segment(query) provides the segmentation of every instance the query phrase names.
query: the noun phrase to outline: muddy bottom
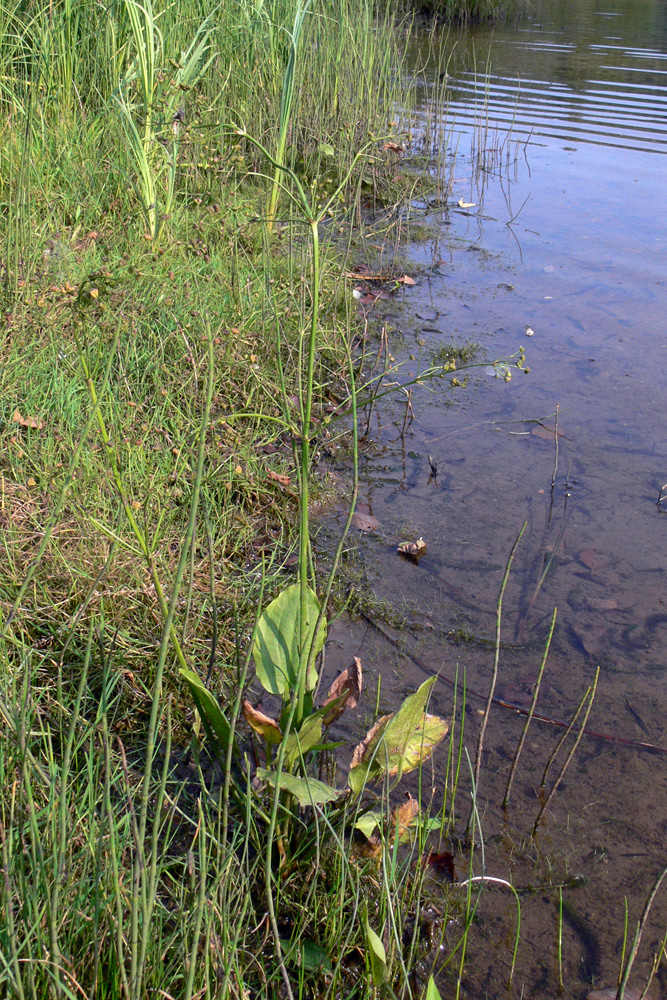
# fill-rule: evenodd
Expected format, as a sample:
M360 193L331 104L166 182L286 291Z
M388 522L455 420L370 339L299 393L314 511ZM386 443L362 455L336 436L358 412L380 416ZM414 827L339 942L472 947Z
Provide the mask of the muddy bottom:
M478 797L486 849L486 874L509 879L522 894L521 942L511 996L552 997L558 993L558 885L563 886L562 972L565 996L585 996L592 983L611 987L618 979L627 898L632 933L650 887L667 862L667 754L633 744L667 745L667 586L667 504L658 502L667 482L666 392L667 388L667 188L667 36L664 3L641 5L621 1L581 3L537 3L521 26L474 36L479 61L491 52L486 111L475 100L465 39L450 63L449 143L458 135L457 155L439 153L447 203L415 205L413 222L430 226L430 239L410 248L415 285L403 290L401 302L379 300L365 307L375 328L389 327L391 354L404 363L401 379L463 347L477 352L468 385L444 393L429 385L413 390L414 419L405 423L405 395L374 409L361 462L361 503L380 522L377 531L358 535L348 573L375 599L378 624L403 618L406 627L393 634L422 664L403 656L364 620L342 621L335 630L327 670L362 656L370 688L381 678L381 708L390 710L432 670L485 696L491 680L496 604L507 557L525 521L504 599L497 696L520 707L529 702L554 607L556 624L537 712L567 721L599 670L598 688L587 727L609 738L584 737L534 839L530 833L540 806L542 771L563 729L533 722L506 815L500 807L524 716L496 704L491 712ZM502 890L487 890L482 897L471 941L465 996L507 996L516 905ZM641 982L667 925L667 901L663 885L642 940L634 981ZM523 346L530 374L514 369L509 383L495 376L489 362L516 353ZM465 745L474 753L483 701L471 695L465 719ZM418 563L400 558L396 546L423 536L428 550ZM435 688L434 711L450 715L453 689L442 680ZM465 825L469 785L464 778L458 808ZM434 93L425 86L423 114L432 113ZM359 732L374 696L359 708ZM667 976L662 968L659 995L667 995ZM547 789L562 763L562 753L549 774Z

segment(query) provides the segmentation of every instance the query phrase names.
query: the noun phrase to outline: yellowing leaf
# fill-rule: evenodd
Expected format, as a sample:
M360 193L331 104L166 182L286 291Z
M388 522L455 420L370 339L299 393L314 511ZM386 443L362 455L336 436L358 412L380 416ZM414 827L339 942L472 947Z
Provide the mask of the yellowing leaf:
M378 737L388 723L394 717L393 713L381 717L369 731L364 739L354 749L350 765L350 770L356 767L363 761L366 756L366 752L371 744L375 746Z
M436 716L426 714L424 710L432 688L436 680L435 675L423 683L417 691L405 699L397 713L382 717L355 749L350 766L348 783L352 791L357 795L366 783L378 780L385 775L399 777L404 773L415 768L428 758L436 746L448 734L449 726L446 721Z
M410 835L410 828L414 823L419 814L420 810L418 801L408 792L406 794L406 800L402 805L395 807L391 815L391 830L393 835L395 833L400 841L408 839Z
M458 206L462 209L468 209L476 206L476 203L466 202L461 198L458 202Z
M269 744L278 744L282 742L283 735L277 722L252 706L253 705L245 698L243 704L243 711L245 717L252 729L264 738Z

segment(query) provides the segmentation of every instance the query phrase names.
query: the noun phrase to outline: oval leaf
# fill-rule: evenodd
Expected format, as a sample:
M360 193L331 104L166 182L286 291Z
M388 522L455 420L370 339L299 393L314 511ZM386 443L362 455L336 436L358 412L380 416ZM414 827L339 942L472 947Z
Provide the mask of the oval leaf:
M366 936L368 945L370 960L372 978L375 985L379 986L385 981L387 974L386 952L382 941L366 920Z
M322 718L314 715L305 719L298 733L292 730L285 740L285 751L287 764L289 768L304 755L320 743L322 735Z
M396 714L383 717L369 733L363 742L355 749L351 763L348 781L350 787L355 793L359 793L367 781L376 781L385 774L400 778L403 772L411 770L427 759L437 745L448 733L449 725L447 721L425 713L425 706L436 679L435 675L423 683L417 691L406 699Z
M357 820L354 824L354 828L358 830L369 840L376 828L381 827L384 817L381 811L376 810L367 812L359 816Z
M280 788L292 794L301 806L306 806L316 804L323 804L333 801L339 797L340 791L316 779L308 777L297 777L286 772L281 772L279 782ZM276 786L277 773L260 767L257 771L257 777L272 787Z
M311 940L307 939L301 943L301 964L305 971L312 972L320 969L327 973L332 973L332 965L326 952L322 947Z
M258 622L253 650L253 656L257 677L268 692L283 697L296 687L301 652L300 647L300 618L301 612L299 583L287 588L265 608ZM314 592L308 587L306 605L305 646L302 654L308 656L314 638L316 625L320 612L320 605ZM315 641L314 654L320 653L326 637L326 623L322 621ZM308 690L312 690L319 679L314 664L309 673L306 685Z
M432 975L429 980L426 992L425 1000L442 1000L441 995L436 986L436 985Z
M351 523L353 527L362 532L369 532L378 531L381 526L379 520L371 514L362 510L356 510L353 515ZM363 297L360 294L359 298Z

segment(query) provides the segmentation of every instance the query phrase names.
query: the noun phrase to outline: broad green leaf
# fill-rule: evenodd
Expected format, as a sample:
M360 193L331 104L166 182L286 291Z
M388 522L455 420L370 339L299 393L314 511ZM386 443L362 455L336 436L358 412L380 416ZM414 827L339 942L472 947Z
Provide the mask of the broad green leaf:
M319 153L328 157L335 157L335 150L333 146L327 143L321 142L318 147Z
M353 827L358 830L368 839L369 839L377 827L382 825L383 819L383 815L381 811L370 811L359 816Z
M307 939L302 942L301 949L301 964L306 971L313 971L321 969L326 972L332 972L332 965L326 952L321 946L310 940Z
M289 768L297 761L320 742L322 735L322 717L310 716L304 720L298 733L293 731L288 736L285 741L286 760Z
M296 687L301 651L306 657L309 653L321 607L313 590L307 588L305 640L304 651L300 650L301 631L300 626L300 585L294 584L287 588L265 608L258 622L253 650L253 656L257 677L268 692L283 697ZM322 620L314 645L315 656L322 649L326 636L326 624ZM313 664L306 681L307 690L313 690L318 680L317 670Z
M432 833L438 831L442 828L442 819L439 815L420 822L420 827L424 833Z
M406 698L397 713L383 717L370 731L363 742L355 749L347 782L354 793L358 794L367 782L377 780L386 774L400 778L402 774L415 768L428 758L440 741L448 734L449 724L439 717L426 714L424 710L432 687L436 680L435 676L423 683L415 693Z
M425 997L425 1000L442 1000L441 996L436 986L432 975L429 979Z
M302 966L305 971L310 972L321 969L328 973L332 972L332 965L326 951L319 945L309 939L293 941L281 939L281 944L286 960Z
M280 775L280 788L293 795L302 807L314 804L324 804L335 800L341 795L340 790L332 787L316 779L309 777L297 777L283 771ZM271 771L260 767L257 771L257 777L261 780L266 782L273 787L275 787L277 775L275 771Z
M366 934L370 958L372 978L375 985L379 986L385 981L387 974L387 966L385 949L381 939L371 927L366 918Z
M225 752L227 748L231 731L230 726L215 696L209 691L196 673L188 669L180 669L180 673L185 680L189 687L198 712L201 718L208 737L213 744L217 744L216 748L219 754Z

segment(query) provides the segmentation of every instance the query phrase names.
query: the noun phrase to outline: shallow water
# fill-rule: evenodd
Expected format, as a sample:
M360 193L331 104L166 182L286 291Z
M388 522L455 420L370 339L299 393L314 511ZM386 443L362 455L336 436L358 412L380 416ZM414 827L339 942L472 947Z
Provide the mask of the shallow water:
M522 22L443 41L447 64L446 152L438 135L428 139L441 175L450 181L446 205L416 205L414 219L431 226L432 237L411 249L415 282L400 305L378 300L370 315L394 330L389 345L397 358L436 359L442 346L475 341L485 361L525 348L528 376L515 369L509 384L479 368L468 387L445 395L419 388L413 395L415 418L402 437L403 403L377 407L362 464L362 500L382 524L379 533L360 537L365 578L378 598L412 622L409 648L427 668L453 677L457 666L471 689L484 693L489 689L496 602L507 556L523 522L527 522L505 594L498 694L509 702L524 701L539 664L552 610L557 607L557 623L537 711L562 720L570 716L600 667L598 690L588 726L607 735L667 746L667 586L667 506L656 503L667 476L667 3L662 0L537 0ZM587 884L563 890L567 913L563 927L564 996L585 996L589 982L614 985L621 956L624 898L635 921L653 880L667 863L667 756L585 737L534 842L529 835L539 807L538 782L560 729L534 723L507 817L499 809L522 717L493 707L479 795L487 846L486 871L522 887L555 885L577 873ZM557 991L557 894L547 888L524 895L521 949L510 996L553 997ZM505 996L512 945L512 905L489 889L480 903L465 997ZM382 674L382 699L388 706L425 676L362 621L339 624L329 668L359 652L370 674ZM422 90L424 121L432 112L442 66L425 40L412 61L426 66ZM659 897L636 962L639 982L667 924L667 904ZM417 566L396 555L396 543L423 535L428 552ZM472 698L466 722L466 744L474 751L481 702ZM451 688L436 686L435 710L451 713ZM438 479L429 478L429 453L438 464ZM662 968L659 994L667 997L667 975ZM558 455L553 440L557 412Z

